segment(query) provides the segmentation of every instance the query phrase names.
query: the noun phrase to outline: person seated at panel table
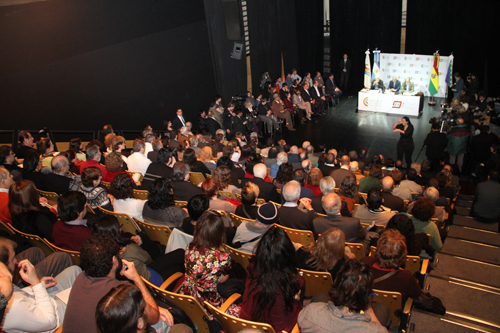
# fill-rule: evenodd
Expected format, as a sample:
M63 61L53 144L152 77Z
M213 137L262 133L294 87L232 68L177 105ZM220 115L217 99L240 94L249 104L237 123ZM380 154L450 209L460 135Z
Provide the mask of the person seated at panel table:
M405 81L402 87L402 92L405 93L413 93L414 91L414 83L412 82L410 77L406 77L408 78L405 78Z
M372 83L371 89L374 90L382 90L380 91L385 92L385 87L383 81L381 80L379 75L377 75Z
M397 78L396 76L393 76L392 79L389 84L389 91L397 93L399 93L399 92L401 88L401 83Z

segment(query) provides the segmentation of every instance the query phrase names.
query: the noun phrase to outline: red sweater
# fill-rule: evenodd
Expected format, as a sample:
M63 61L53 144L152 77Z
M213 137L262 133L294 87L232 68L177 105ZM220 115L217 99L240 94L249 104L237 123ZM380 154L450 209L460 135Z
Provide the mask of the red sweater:
M9 201L7 192L0 192L0 221L4 222L5 223L11 224L11 215L8 206Z
M62 220L57 220L53 227L52 235L54 243L57 246L69 250L75 251L79 251L81 246L86 239L91 236L92 230L86 226L78 225L69 225L60 221Z

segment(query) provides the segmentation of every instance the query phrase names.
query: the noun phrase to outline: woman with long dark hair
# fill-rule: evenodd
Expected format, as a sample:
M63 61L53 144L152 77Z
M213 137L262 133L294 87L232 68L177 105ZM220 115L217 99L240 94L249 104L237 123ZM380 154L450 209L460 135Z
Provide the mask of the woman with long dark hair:
M295 325L297 317L302 307L302 303L298 294L304 285L304 280L298 273L294 246L284 230L280 228L270 228L262 237L256 249L254 257L249 265L241 309L240 318L270 324L276 332L291 331Z
M412 158L412 154L414 150L413 136L414 128L410 121L409 117L405 116L406 117L399 118L397 122L392 126L394 132L400 132L400 139L397 144L397 160L403 160L403 156L405 156L407 168L411 168Z
M54 156L54 146L50 138L41 138L37 143L37 151L40 155L40 159L42 160L42 165L45 167L51 168L51 162Z
M208 210L198 219L195 228L193 241L187 247L185 253L185 280L180 291L183 294L194 296L203 306L205 300L219 309L225 300L218 292L217 285L223 283L228 279L228 275L231 267L231 255L223 250L222 245L225 241L226 237L224 223L221 215L217 211ZM240 309L236 304L232 304L227 311L228 314L237 315Z
M47 200L45 199L40 200L39 194L33 182L28 180L23 180L11 185L9 193L9 210L11 215L11 219L13 227L20 231L25 233L37 235L42 238L46 238L52 242L52 232L53 226L57 219L56 215L48 208L41 205L40 202L46 204Z
M125 173L126 174L120 174L115 177L111 183L110 190L110 194L114 197L111 201L113 208L114 212L127 214L131 217L135 217L140 220L143 220L143 216L142 214L143 208L146 202L145 200L135 199L133 195L133 184L131 179L129 175Z
M191 148L187 148L184 152L183 158L183 162L189 166L191 172L200 172L206 177L211 174L211 172L203 162L197 160L197 159L195 151Z
M361 205L366 203L362 196L359 195L358 190L358 186L356 180L357 178L350 176L345 177L340 185L339 193L342 201L345 202L350 213L354 210L355 203Z
M35 185L38 190L47 191L46 178L46 174L41 172L43 167L39 155L35 153L29 153L25 158L23 162L22 176L24 180L31 180Z
M157 225L167 225L169 228L180 227L184 218L187 217L187 213L181 208L175 206L173 188L170 182L165 178L159 178L154 181L152 186L149 191L148 200L144 206L142 214L145 221L146 222Z

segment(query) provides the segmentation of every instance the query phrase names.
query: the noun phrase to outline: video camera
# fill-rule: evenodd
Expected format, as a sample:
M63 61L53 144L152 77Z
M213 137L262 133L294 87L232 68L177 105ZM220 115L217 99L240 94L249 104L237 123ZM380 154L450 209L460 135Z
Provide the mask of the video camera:
M441 134L442 133L446 133L456 124L458 116L457 114L457 110L453 110L447 103L440 104L442 109L441 114L439 117L434 117L429 120L429 124L435 125L433 124L435 124L439 126Z

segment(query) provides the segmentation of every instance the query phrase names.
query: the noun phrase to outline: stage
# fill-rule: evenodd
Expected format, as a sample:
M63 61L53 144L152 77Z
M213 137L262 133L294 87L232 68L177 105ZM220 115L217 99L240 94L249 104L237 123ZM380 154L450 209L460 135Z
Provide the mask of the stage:
M358 151L363 148L368 149L368 156L372 156L377 153L382 155L386 158L396 158L396 145L400 135L392 132L392 126L400 116L366 111L355 113L358 103L357 94L350 98L343 96L336 107L330 107L324 116L316 117L311 121L303 125L297 124L295 132L291 132L286 129L283 130L283 138L288 144L301 146L303 141L309 140L316 149L321 142L326 144L328 149L333 148L338 150L344 148L348 151L353 150ZM440 105L445 99L436 98L437 105L433 106L428 105L429 98L427 96L424 100L424 107L421 115L418 119L411 117L411 121L414 126L414 133L413 138L415 146L412 160L415 161L425 139L431 128L429 119L440 115ZM425 159L425 148L416 161L420 162Z

